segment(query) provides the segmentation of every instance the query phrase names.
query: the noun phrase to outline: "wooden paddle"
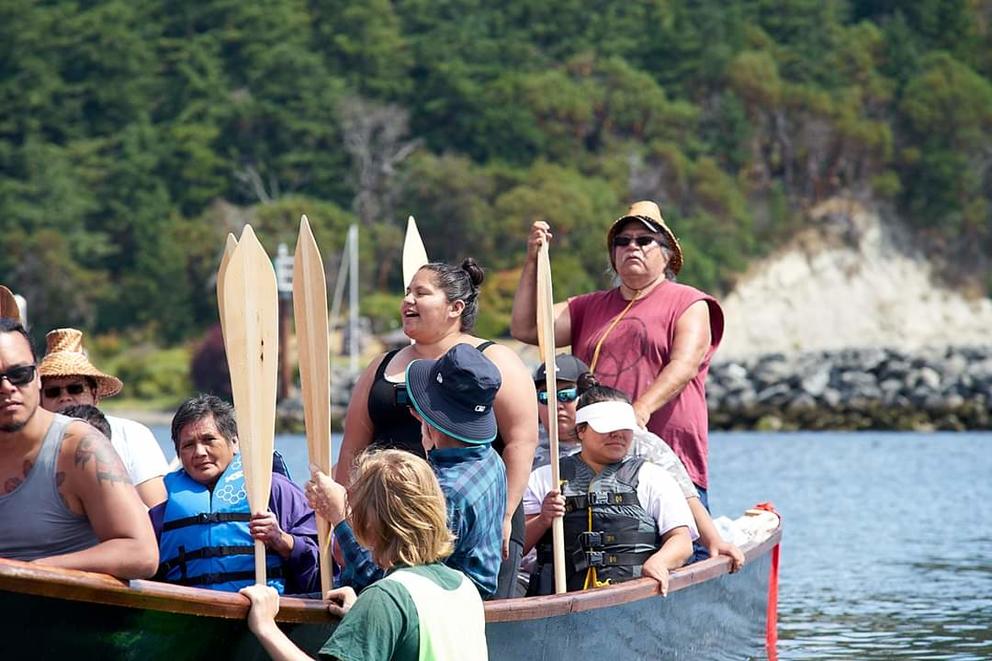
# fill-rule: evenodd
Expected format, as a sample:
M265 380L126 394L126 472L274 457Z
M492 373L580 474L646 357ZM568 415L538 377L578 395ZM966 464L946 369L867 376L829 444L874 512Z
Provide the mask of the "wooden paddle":
M221 308L229 368L239 431L239 443L249 504L253 514L266 513L270 499L276 398L278 350L278 304L276 278L272 264L250 226L246 225L240 239L230 256L224 277ZM255 540L256 583L266 585L265 547L263 542Z
M546 367L545 371L548 414L548 431L552 485L560 490L559 441L557 419L557 405L554 318L554 303L549 255L547 243L543 243L538 254L537 273L537 324L540 353ZM552 523L553 556L556 595L566 592L566 581L564 560L563 521L562 517L556 517Z
M218 270L216 280L216 289L218 304L219 316L221 325L222 335L225 341L225 350L226 348L226 335L224 332L224 284L226 275L226 271L232 254L237 245L237 240L233 233L229 233L226 240L225 249Z
M404 292L419 269L429 262L426 250L416 224L415 218L411 215L408 219L403 250L403 266Z
M329 337L326 282L323 262L307 218L304 214L301 219L294 261L293 286L293 301L307 442L310 463L315 464L324 473L330 475L332 453L330 407ZM320 561L321 588L323 595L333 587L329 548L331 524L319 514L317 520Z
M20 321L20 310L16 300L13 294L6 286L0 285L0 318L6 318Z

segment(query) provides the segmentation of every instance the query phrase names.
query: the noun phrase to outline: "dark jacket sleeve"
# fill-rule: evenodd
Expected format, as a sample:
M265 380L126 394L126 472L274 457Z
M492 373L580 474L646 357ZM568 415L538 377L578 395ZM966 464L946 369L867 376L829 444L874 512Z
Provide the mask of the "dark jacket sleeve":
M269 507L276 517L282 530L294 537L294 544L290 556L282 562L287 594L306 594L320 591L319 555L315 514L306 501L304 493L298 486L279 474L273 474Z

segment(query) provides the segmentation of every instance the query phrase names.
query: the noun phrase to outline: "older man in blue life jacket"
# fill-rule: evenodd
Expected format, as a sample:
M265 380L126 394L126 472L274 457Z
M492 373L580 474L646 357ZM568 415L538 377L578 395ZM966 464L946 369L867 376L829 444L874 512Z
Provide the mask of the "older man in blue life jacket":
M185 402L175 414L172 424L172 437L182 468L164 477L169 499L149 512L158 539L161 563L156 578L176 584L228 591L236 591L254 583L254 540L265 542L268 584L280 593L297 594L319 591L318 547L314 512L308 505L301 489L283 475L273 473L268 513L250 514L240 455L237 451L237 428L232 406L213 395L200 395Z

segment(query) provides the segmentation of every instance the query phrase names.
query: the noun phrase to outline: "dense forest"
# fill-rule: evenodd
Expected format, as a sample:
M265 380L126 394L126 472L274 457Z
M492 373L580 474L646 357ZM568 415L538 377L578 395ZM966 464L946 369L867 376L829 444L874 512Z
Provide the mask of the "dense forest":
M360 223L366 312L394 308L406 215L415 214L432 257L453 260L470 254L490 269L484 332L502 331L529 223L546 218L556 230L555 276L559 296L603 284L605 227L632 199L655 198L682 240L687 260L681 280L723 292L750 262L788 240L805 222L804 210L835 194L867 199L902 220L948 276L986 293L992 282L992 3L988 0L651 0L605 1L349 0L191 1L113 0L4 0L0 8L0 281L28 297L35 331L73 324L97 333L128 331L169 345L196 337L217 320L212 281L226 234L251 221L272 255L281 240L293 247L300 213L308 213L332 277L348 224Z

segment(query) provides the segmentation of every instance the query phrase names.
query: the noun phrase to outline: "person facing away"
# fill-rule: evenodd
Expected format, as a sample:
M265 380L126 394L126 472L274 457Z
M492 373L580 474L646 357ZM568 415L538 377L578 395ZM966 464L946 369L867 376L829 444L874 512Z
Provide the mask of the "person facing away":
M85 405L98 406L101 400L117 395L124 385L117 377L103 373L91 364L83 347L83 337L81 331L69 328L51 330L47 335L47 351L38 368L42 383L42 407L56 413L71 405ZM136 421L107 415L106 419L113 431L108 437L125 465L129 476L146 506L153 507L166 499L163 477L169 470L163 453L150 429Z
M401 450L371 450L358 457L353 480L346 493L351 506L347 521L360 543L369 549L375 562L386 570L385 577L364 590L358 597L350 586L331 590L327 595L329 612L344 618L320 650L320 657L369 661L432 659L436 661L484 661L488 658L483 604L477 589L467 576L442 562L454 550L454 539L446 524L445 498L434 472L424 460ZM270 656L277 661L309 658L274 624L279 605L276 591L264 586L251 586L240 591L252 601L247 623Z
M307 504L301 489L282 475L273 473L267 512L251 514L248 501L245 480L237 444L237 427L233 407L216 396L200 394L180 405L172 421L171 434L182 467L166 476L167 500L149 512L159 543L161 561L156 578L170 583L228 591L235 591L255 581L254 540L265 543L268 584L282 593L298 594L319 591L318 545L314 512Z
M610 226L606 238L609 261L620 282L616 288L580 295L555 305L555 341L558 346L570 345L574 354L588 364L599 381L631 395L637 423L668 442L684 464L705 506L708 501L708 418L705 394L705 383L711 360L723 335L724 319L720 306L711 295L674 281L684 261L678 239L663 219L657 203L640 200ZM511 334L520 341L537 344L536 313L536 266L538 249L553 238L547 222L534 222L527 244L527 256L512 309Z
M501 560L502 531L506 504L506 473L502 462L490 445L498 432L493 403L501 384L500 372L494 364L475 348L466 344L457 344L436 360L415 360L408 365L405 374L411 408L422 427L423 444L445 497L448 527L455 536L455 550L445 559L446 564L465 573L476 585L483 598L492 598L496 592ZM335 526L335 535L345 559L342 581L359 591L382 576L385 568L376 565L370 552L361 546L345 520L346 503L344 488L317 470L306 487L311 504Z
M0 557L35 562L55 567L107 573L123 579L146 578L154 574L158 561L158 550L146 510L108 438L88 424L41 408L41 386L34 349L24 328L16 321L4 317L0 322Z
M538 433L533 423L537 415L530 373L516 354L508 348L472 334L479 309L479 298L484 275L482 268L469 257L460 264L430 263L418 270L408 287L400 309L404 333L415 343L387 353L372 362L357 382L348 408L340 456L335 476L338 483L347 484L354 457L368 446L401 448L424 457L420 423L411 415L405 381L406 366L416 359L437 359L460 342L476 347L495 364L501 374L502 384L493 405L499 433L492 445L505 463L507 478L507 498L503 536L503 561L498 582L497 598L508 597L511 592L523 542L524 519L520 504L530 471Z
M581 445L580 452L560 459L561 488L551 483L551 466L541 467L532 473L524 501L527 518L526 550L538 546L537 566L528 594L550 594L554 588L550 527L555 517L564 516L565 573L568 591L592 588L645 576L656 579L663 595L667 594L670 570L681 566L692 554L692 542L698 535L688 504L675 480L663 469L641 458L628 456L637 424L633 409L625 395L615 389L596 386L579 397L576 413L576 434Z

